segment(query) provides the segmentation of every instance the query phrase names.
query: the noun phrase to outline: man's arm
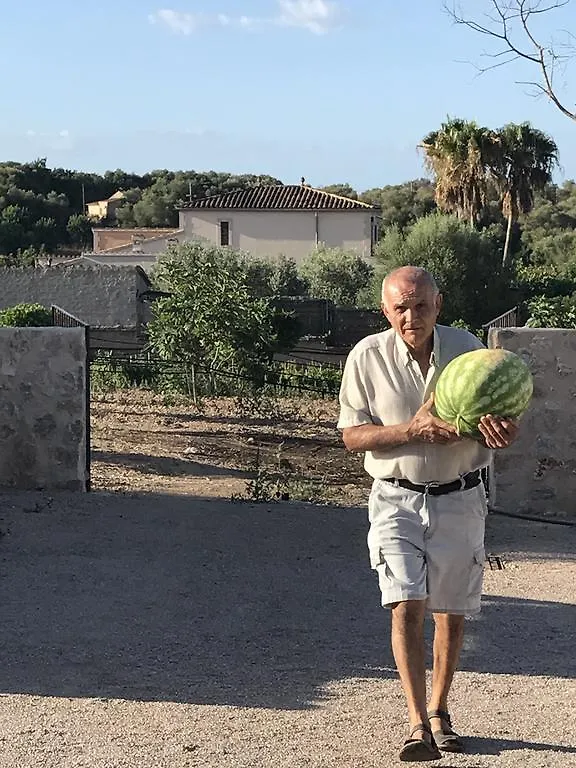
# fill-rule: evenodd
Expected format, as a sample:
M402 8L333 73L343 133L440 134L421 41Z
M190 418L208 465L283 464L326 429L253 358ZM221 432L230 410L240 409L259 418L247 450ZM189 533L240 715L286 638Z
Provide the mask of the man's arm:
M460 440L455 427L439 419L432 414L434 400L432 394L428 401L422 405L411 421L403 424L388 426L366 424L343 429L343 440L346 447L349 451L359 452L370 451L383 451L411 443L423 442L444 444Z

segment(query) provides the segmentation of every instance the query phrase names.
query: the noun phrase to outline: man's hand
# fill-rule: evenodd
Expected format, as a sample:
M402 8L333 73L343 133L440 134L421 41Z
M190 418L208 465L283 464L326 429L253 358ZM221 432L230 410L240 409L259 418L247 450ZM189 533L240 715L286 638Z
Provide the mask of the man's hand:
M505 448L512 444L516 438L518 433L518 423L514 420L488 414L481 418L478 426L479 430L483 437L486 446L491 449L500 449Z
M445 444L457 441L461 439L457 432L456 428L433 415L432 410L434 403L433 393L425 404L424 403L414 416L411 421L408 427L408 434L411 441L431 443L436 443Z

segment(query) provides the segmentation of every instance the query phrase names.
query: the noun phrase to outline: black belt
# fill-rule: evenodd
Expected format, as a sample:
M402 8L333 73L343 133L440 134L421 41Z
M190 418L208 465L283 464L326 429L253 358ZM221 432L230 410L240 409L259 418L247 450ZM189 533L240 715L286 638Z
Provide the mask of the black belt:
M477 470L462 476L459 480L448 483L440 484L433 483L423 484L415 484L407 480L392 478L386 478L382 481L410 490L420 493L425 493L435 496L442 495L457 491L470 489L479 485L481 481L480 471Z

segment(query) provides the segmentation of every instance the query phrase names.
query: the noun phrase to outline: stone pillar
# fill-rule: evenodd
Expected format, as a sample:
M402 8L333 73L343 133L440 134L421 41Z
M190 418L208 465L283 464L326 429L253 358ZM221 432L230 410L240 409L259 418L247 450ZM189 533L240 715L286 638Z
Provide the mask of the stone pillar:
M534 377L534 395L530 408L522 419L520 437L514 445L503 451L496 451L494 463L495 493L495 506L509 512L517 512L547 517L572 518L576 520L576 330L522 328L490 329L488 347L506 349L516 353L527 363Z
M88 485L86 453L88 416L86 390L88 373L84 328L47 327L43 328L0 328L0 489L86 490Z

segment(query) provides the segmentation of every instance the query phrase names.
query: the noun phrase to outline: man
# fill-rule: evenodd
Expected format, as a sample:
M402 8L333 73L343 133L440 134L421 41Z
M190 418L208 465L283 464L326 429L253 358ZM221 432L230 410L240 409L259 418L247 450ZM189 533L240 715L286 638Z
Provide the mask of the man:
M479 423L484 442L459 437L455 428L433 415L433 390L439 373L453 357L483 346L479 340L467 331L435 324L443 302L433 277L423 269L409 266L397 269L385 278L382 289L382 309L392 329L367 337L356 345L347 359L340 392L339 424L347 450L365 452L365 469L374 479L370 498L368 543L371 565L378 573L383 605L392 609L392 650L406 698L411 731L400 752L401 761L432 760L442 757L439 749L455 752L464 749L459 736L452 730L448 706L448 695L462 646L465 617L479 613L482 586L486 500L479 470L490 463L491 449L506 448L516 437L517 425L510 420L487 414ZM426 609L432 612L435 624L432 690L427 707L425 653L423 629Z

